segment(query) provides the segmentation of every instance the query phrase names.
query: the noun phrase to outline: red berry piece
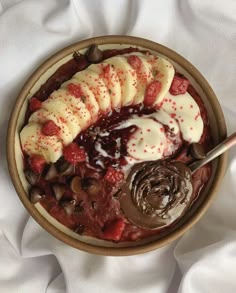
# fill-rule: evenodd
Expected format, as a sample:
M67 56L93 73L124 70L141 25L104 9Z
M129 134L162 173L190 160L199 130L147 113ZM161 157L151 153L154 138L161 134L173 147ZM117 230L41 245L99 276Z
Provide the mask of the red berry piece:
M162 86L161 82L157 80L154 80L147 86L144 99L144 104L147 106L151 106L156 100L156 98L160 91Z
M71 83L67 85L68 91L69 91L71 95L76 96L74 97L79 98L83 95L80 85L76 85L72 83Z
M115 169L112 167L108 167L107 171L104 177L105 180L111 183L118 183L122 181L124 177L124 175L122 171Z
M132 55L128 57L128 62L132 67L134 70L139 71L142 65L142 61L141 60L138 56Z
M33 112L41 108L41 106L42 102L36 98L34 97L33 96L30 100L30 102L29 107L31 112Z
M64 147L63 151L63 155L65 159L65 160L74 165L79 162L82 162L86 160L86 154L84 149L80 147L75 143L72 143L67 146Z
M43 157L39 155L32 155L29 159L29 164L32 171L36 174L41 174L46 164L46 162L44 158L45 157Z
M58 135L58 134L60 131L60 127L55 124L52 120L48 120L43 126L42 129L42 133L47 136L49 136Z
M120 240L122 233L125 227L125 223L124 223L123 219L116 219L114 220L105 224L103 234L105 239L109 240L118 241Z
M104 78L107 79L111 78L110 77L110 64L107 64L103 69Z
M172 95L174 95L185 94L187 90L190 83L188 79L179 77L180 76L174 76L174 78L171 85L170 90L169 90Z

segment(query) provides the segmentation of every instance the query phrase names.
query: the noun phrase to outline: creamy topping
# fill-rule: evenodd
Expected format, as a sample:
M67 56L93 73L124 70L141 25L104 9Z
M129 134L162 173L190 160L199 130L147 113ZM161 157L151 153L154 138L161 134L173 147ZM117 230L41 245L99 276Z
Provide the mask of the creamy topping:
M129 174L125 184L121 188L121 192L122 194L120 199L121 207L128 219L135 224L142 227L152 229L160 228L164 226L169 225L182 215L182 214L190 204L192 192L191 171L187 166L179 162L169 162L160 160L155 162L148 162L135 165Z
M181 94L177 96L172 95L168 92L165 97L165 98L161 104L161 108L171 115L174 119L178 121L179 125L182 135L183 139L191 143L199 141L203 132L203 122L201 117L200 110L197 104L190 94L187 91L185 94Z
M169 156L175 152L177 148L177 144L176 143L180 141L179 134L179 128L178 124L175 120L171 118L169 114L162 110L160 110L157 112L149 115L138 117L140 116L135 115L130 119L124 122L115 129L120 129L130 127L128 126L135 125L138 129L134 133L129 140L127 144L127 151L130 157L136 160L134 160L127 158L128 162L132 164L136 161L140 161L157 160L162 158L165 156ZM164 127L167 126L167 129Z

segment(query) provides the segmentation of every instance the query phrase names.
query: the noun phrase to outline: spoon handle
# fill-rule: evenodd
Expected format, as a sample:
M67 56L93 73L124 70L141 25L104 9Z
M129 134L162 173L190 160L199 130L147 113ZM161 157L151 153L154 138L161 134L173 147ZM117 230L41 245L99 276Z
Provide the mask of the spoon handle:
M205 158L194 162L188 166L191 169L192 173L193 173L201 167L214 159L226 151L233 146L236 145L236 132L235 132L227 138L210 151L207 154Z

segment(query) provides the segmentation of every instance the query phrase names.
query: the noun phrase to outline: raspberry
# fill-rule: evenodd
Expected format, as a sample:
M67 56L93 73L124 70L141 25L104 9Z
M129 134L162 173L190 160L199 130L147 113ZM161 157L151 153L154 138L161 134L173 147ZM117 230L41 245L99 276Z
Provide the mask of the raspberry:
M80 86L78 85L76 85L72 83L71 83L67 85L68 90L70 93L71 94L77 98L80 98L83 94Z
M103 232L105 234L103 234L105 239L110 240L119 241L121 237L123 231L125 227L125 223L124 223L123 219L116 219L110 222L105 223L105 224Z
M155 102L156 98L160 91L162 86L161 82L157 81L159 80L154 80L147 86L145 95L144 99L144 103L146 106L150 106Z
M41 101L34 97L33 96L30 100L29 104L29 108L31 112L33 112L41 108Z
M43 157L39 155L32 155L29 159L29 164L32 171L37 174L41 174L44 168L46 163L44 157Z
M172 95L174 95L185 94L187 90L190 83L188 79L179 77L180 76L174 76L174 78L171 85L170 90L169 90Z
M103 72L105 79L109 79L110 77L110 64L106 65L103 69Z
M118 183L122 181L124 177L124 174L119 170L117 170L112 167L108 167L107 171L104 177L105 180L111 183Z
M142 65L142 61L141 60L138 56L132 55L128 57L128 62L132 67L134 69L137 71L139 71Z
M42 129L42 133L47 136L59 135L58 134L60 130L60 127L55 124L52 120L48 120L43 126Z
M79 162L81 162L85 161L86 157L86 154L84 149L79 147L76 143L72 143L65 147L64 147L63 151L63 155L65 159L65 160L74 165L75 164Z

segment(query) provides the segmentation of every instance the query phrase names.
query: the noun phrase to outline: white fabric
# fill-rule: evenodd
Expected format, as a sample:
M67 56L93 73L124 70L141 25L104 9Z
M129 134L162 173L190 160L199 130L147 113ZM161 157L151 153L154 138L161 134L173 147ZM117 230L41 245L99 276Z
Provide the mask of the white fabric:
M1 139L0 160L0 195L0 293L18 293L107 292L176 292L183 293L216 292L236 293L236 148L231 149L227 172L217 198L205 216L183 237L171 245L143 255L119 258L96 256L78 251L56 240L42 229L27 213L20 202L12 185L7 170L5 150L5 138L9 115L17 94L24 82L36 67L51 54L69 44L91 36L110 34L128 34L148 38L168 46L183 55L203 73L214 89L224 110L229 134L236 130L236 20L236 0L204 0L129 1L121 0L114 1L104 0L77 1L73 0L0 0L0 135Z

